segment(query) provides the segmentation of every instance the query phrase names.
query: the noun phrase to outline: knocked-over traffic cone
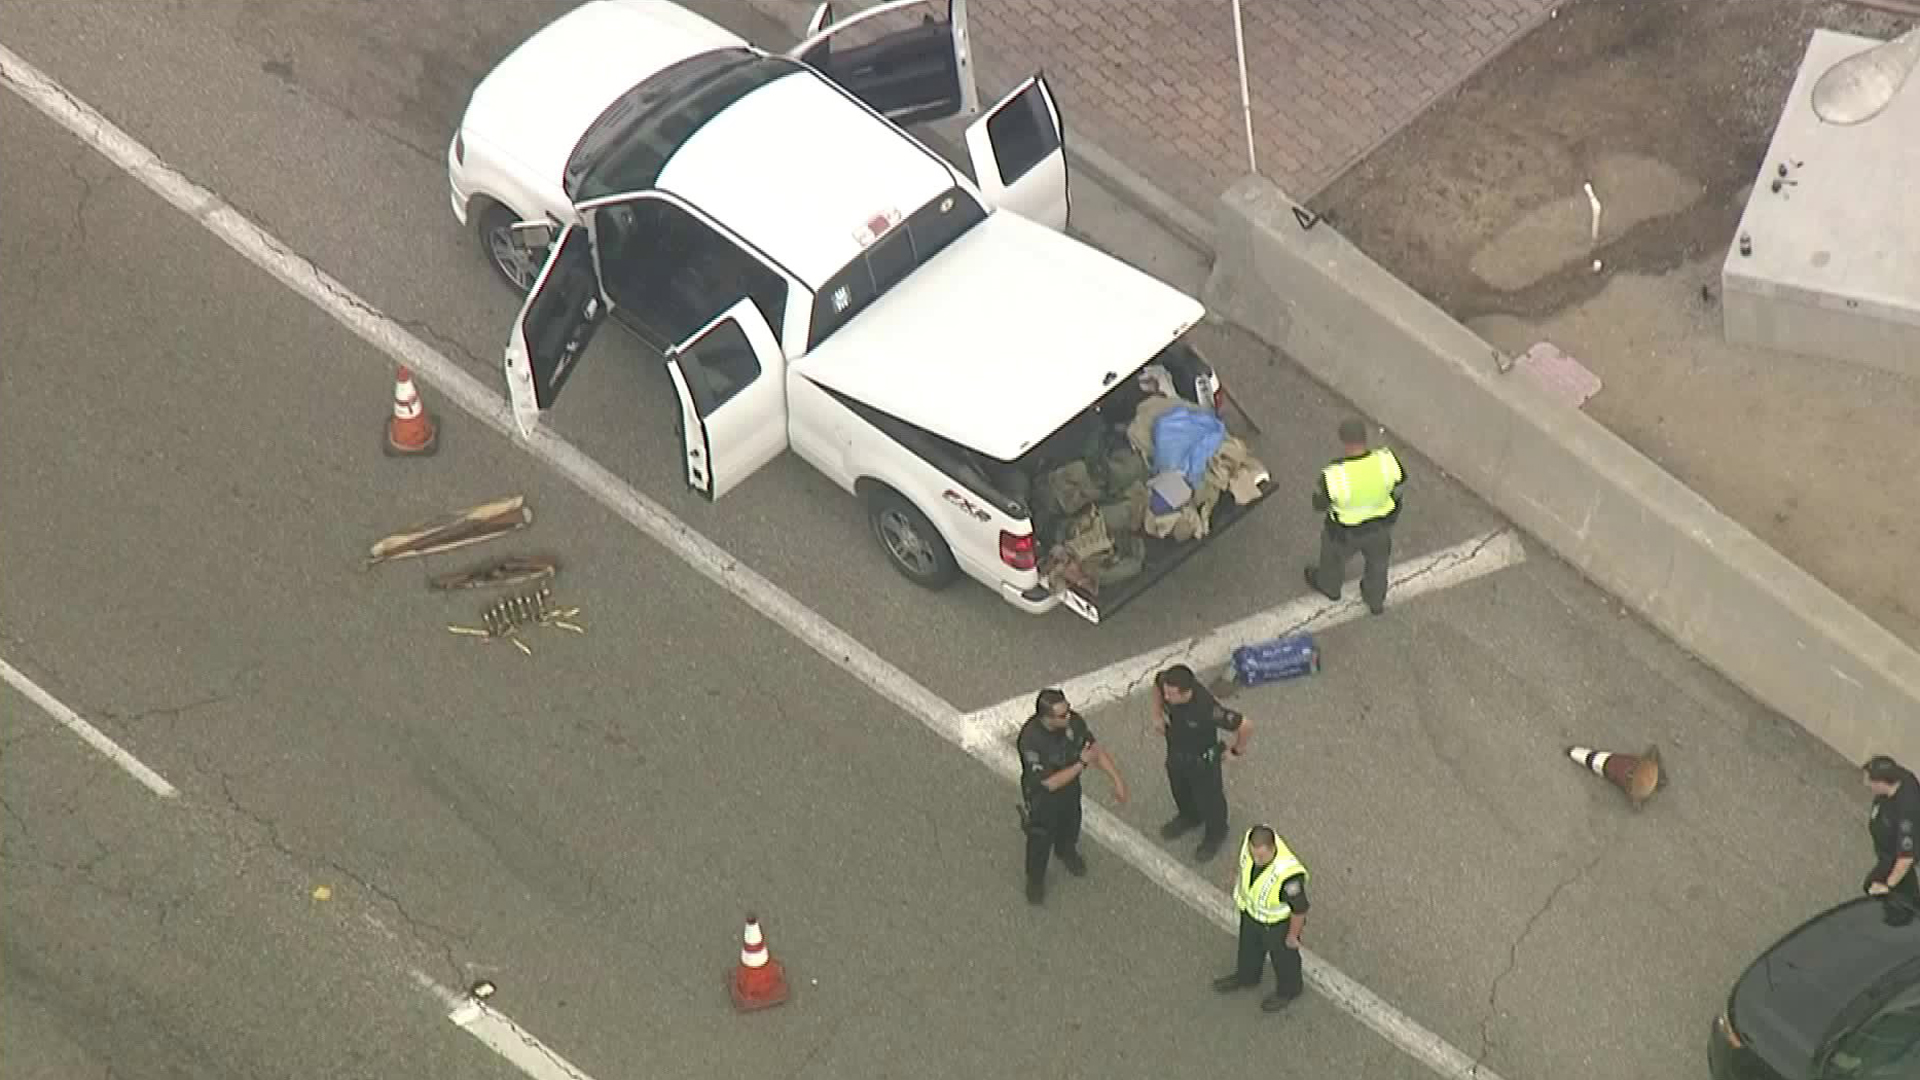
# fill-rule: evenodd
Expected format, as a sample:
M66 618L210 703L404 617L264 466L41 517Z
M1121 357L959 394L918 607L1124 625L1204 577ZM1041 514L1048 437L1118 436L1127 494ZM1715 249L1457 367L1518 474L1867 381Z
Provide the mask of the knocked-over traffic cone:
M770 957L756 915L747 915L740 961L730 980L730 988L735 1007L742 1012L770 1007L785 1002L789 995L782 965Z
M397 370L392 411L387 427L385 453L389 456L429 456L437 450L437 425L422 404L407 368L402 367Z
M1639 756L1590 749L1574 745L1566 751L1572 760L1604 778L1624 792L1632 806L1636 809L1654 794L1663 783L1657 747L1651 746Z

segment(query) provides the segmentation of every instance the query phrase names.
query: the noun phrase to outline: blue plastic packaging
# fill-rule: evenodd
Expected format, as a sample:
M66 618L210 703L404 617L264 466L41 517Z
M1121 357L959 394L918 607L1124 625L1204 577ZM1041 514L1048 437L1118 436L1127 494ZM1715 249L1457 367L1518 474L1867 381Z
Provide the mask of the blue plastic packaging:
M1319 672L1320 667L1320 653L1311 634L1297 634L1236 648L1231 655L1232 679L1241 686L1252 686L1299 677Z

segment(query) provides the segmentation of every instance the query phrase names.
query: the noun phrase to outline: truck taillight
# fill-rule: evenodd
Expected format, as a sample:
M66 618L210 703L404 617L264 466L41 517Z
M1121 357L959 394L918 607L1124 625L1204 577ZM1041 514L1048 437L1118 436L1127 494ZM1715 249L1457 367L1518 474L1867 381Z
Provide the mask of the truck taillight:
M999 551L1003 563L1016 570L1033 570L1036 565L1036 553L1034 537L1030 534L1017 535L1003 530L1000 534Z

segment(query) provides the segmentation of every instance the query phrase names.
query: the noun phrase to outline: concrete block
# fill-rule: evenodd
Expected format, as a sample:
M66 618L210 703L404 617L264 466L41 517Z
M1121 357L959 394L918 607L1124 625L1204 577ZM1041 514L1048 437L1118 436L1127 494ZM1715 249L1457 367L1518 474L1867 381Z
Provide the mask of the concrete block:
M1848 361L1920 379L1920 180L1920 78L1911 78L1878 116L1852 127L1821 122L1811 106L1811 88L1835 62L1880 43L1858 36L1818 29L1813 33L1721 271L1723 332L1727 342Z
M1503 359L1491 346L1374 263L1324 221L1316 222L1268 180L1252 176L1229 188L1218 205L1216 262L1203 296L1213 312L1263 338L1435 462L1553 551L1765 705L1785 715L1853 762L1880 751L1920 762L1920 656L1591 418L1519 374L1502 373Z

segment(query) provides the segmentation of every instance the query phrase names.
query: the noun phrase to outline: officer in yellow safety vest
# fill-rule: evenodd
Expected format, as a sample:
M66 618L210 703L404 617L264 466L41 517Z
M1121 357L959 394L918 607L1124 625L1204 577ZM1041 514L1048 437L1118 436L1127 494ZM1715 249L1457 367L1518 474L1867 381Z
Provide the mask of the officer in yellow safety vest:
M1344 456L1322 468L1319 484L1313 495L1313 506L1327 514L1320 542L1318 566L1304 569L1308 585L1333 601L1340 599L1346 566L1357 550L1365 559L1360 591L1372 614L1382 613L1387 589L1392 529L1401 507L1396 493L1407 477L1394 452L1385 448L1368 450L1366 423L1358 418L1342 421L1338 430Z
M1271 956L1276 976L1276 990L1262 1001L1262 1010L1277 1013L1299 995L1303 988L1300 939L1309 904L1305 890L1309 872L1269 825L1256 825L1244 837L1232 893L1240 915L1236 972L1214 980L1213 989L1224 993L1260 985L1267 957Z

